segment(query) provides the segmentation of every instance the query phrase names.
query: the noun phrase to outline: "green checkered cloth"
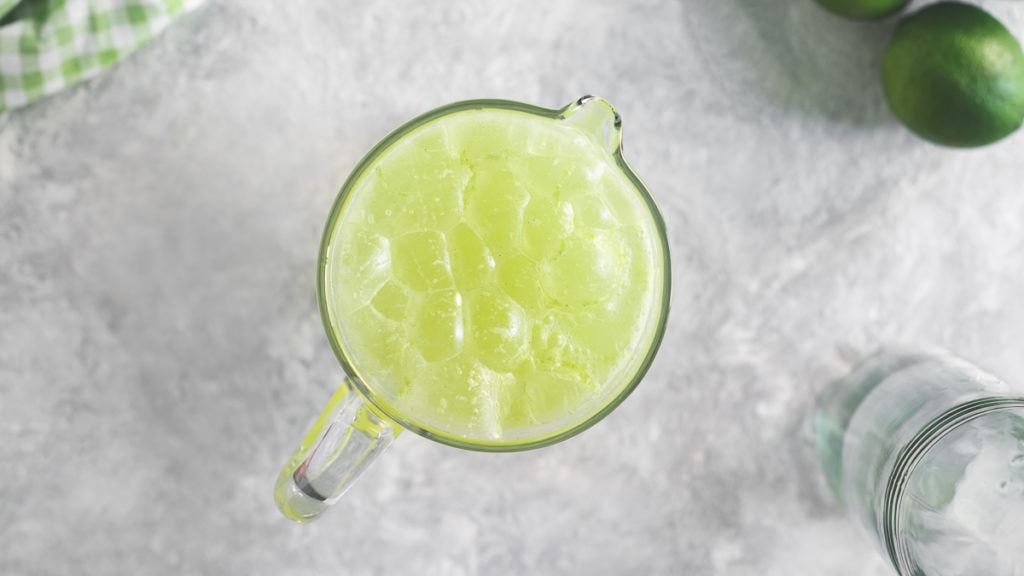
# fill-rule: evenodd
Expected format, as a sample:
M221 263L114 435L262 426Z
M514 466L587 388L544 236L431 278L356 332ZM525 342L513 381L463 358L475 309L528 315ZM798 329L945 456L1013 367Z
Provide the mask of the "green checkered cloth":
M178 16L198 6L204 0L0 0L0 116L7 110L19 107L93 76L124 58L162 30Z

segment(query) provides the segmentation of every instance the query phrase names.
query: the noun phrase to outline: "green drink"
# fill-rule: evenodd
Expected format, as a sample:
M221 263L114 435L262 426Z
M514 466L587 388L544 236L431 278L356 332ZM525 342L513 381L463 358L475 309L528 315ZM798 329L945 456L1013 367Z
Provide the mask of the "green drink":
M372 150L345 184L328 222L321 251L320 304L330 339L355 388L370 402L360 408L375 425L395 423L441 442L477 450L520 450L549 444L581 431L608 413L635 387L651 361L664 329L669 291L666 239L662 222L645 189L620 156L618 114L602 99L584 99L561 111L502 101L473 101L448 106L409 123ZM312 450L328 421L322 418L303 448ZM303 488L294 468L290 474L306 496L321 497Z

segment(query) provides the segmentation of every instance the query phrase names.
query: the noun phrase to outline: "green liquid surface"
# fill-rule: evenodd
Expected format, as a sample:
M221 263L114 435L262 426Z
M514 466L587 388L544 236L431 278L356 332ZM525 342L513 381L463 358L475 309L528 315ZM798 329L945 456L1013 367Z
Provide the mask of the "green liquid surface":
M353 181L330 235L326 266L327 310L349 365L379 402L426 431L465 443L518 443L559 433L592 417L630 385L652 345L663 306L664 255L656 221L642 193L597 141L569 122L511 110L489 109L456 112L419 126L379 154Z

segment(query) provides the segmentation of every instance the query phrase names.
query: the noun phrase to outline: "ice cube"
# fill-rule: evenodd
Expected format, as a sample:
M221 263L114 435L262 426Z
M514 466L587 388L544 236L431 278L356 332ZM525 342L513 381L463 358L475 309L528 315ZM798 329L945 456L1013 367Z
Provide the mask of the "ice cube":
M401 350L407 339L404 328L401 324L385 317L372 306L368 305L351 312L338 320L342 328L342 339L350 350L361 371L368 375L372 375L376 383L385 386L391 387L393 383L401 380L401 367L392 360L392 354Z
M378 232L391 238L411 230L426 229L445 231L458 222L462 215L463 193L471 175L470 169L451 148L447 130L434 126L420 131L409 140L403 140L393 144L364 172L349 193L346 208L347 213L373 227Z
M620 221L612 211L602 196L596 193L582 195L573 201L574 212L579 226L585 228L613 229L620 225Z
M978 419L972 423L982 434L982 449L966 468L950 506L951 517L966 528L984 537L993 534L1004 521L1012 501L1021 499L1021 494L1010 489L1013 476L1011 464L1017 454L1014 437L1009 434L1011 421L1006 418L1007 414L995 414Z
M523 231L524 237L524 252L537 261L551 256L561 249L565 240L573 232L574 224L574 210L573 205L567 202L559 202L553 197L535 194L529 201L524 211Z
M376 295L378 291L391 277L390 245L387 238L365 230L352 232L346 229L339 229L329 259L329 280L332 285L346 287L342 290L330 291L342 300L342 308L353 309L366 305Z
M510 141L512 128L515 124L509 116L495 113L468 116L464 118L456 116L448 120L451 130L449 134L450 147L475 163L491 158L499 158L507 155L512 151Z
M371 302L372 306L383 316L392 320L401 321L405 318L409 303L411 299L411 295L407 289L394 282L390 281L385 283L373 298Z
M411 319L408 328L410 336L424 359L428 362L434 362L451 358L457 355L462 351L465 341L462 297L455 289L428 293L422 299L416 313Z
M466 290L485 284L495 267L495 262L490 252L476 233L466 223L460 223L446 235L451 268L456 284L460 289Z
M914 471L908 483L908 496L918 501L921 505L933 510L942 510L951 502L968 466L978 457L982 449L982 431L969 423L951 432L930 450Z
M911 498L905 501L904 516L913 554L926 574L940 576L995 576L1024 574L1024 482L1014 469L1013 462L1017 455L1016 439L1012 433L1015 423L1009 413L992 413L965 424L931 449L914 473L909 487ZM964 467L964 458L970 459Z
M401 282L413 290L420 291L427 291L450 288L454 285L447 251L445 235L432 229L407 233L392 241L391 261L395 276Z
M517 252L522 243L524 210L529 200L529 194L510 172L502 170L487 170L478 172L467 190L467 198L466 221L484 241L493 255L499 260L510 257Z
M469 295L467 304L469 332L469 338L481 362L492 369L505 372L509 371L520 363L525 352L528 336L528 323L526 315L522 308L507 295L495 290L480 290Z
M498 271L499 287L507 294L528 311L535 312L547 309L548 301L538 279L539 267L535 261L525 255L520 254L502 263Z
M517 381L522 385L522 394L513 412L523 423L537 423L574 417L573 415L595 397L599 389L598 385L585 371L574 365L548 366L539 366L524 364L516 374Z
M622 285L629 269L626 252L619 238L595 230L584 234L575 234L566 240L560 253L542 266L541 279L545 292L561 304L572 307L585 306L603 301L617 293Z
M497 439L501 437L504 417L511 388L515 383L513 375L495 372L472 360L461 356L441 362L431 363L424 367L403 393L402 400L412 412L423 415L427 425L438 428L450 434L471 438Z

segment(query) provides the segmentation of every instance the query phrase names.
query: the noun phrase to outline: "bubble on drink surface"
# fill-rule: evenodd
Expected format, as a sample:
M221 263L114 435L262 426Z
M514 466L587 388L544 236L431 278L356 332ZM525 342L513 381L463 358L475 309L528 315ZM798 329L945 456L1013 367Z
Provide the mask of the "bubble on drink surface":
M434 230L418 230L401 235L392 242L392 260L395 278L413 290L421 292L449 288L454 285L447 250L445 234Z

